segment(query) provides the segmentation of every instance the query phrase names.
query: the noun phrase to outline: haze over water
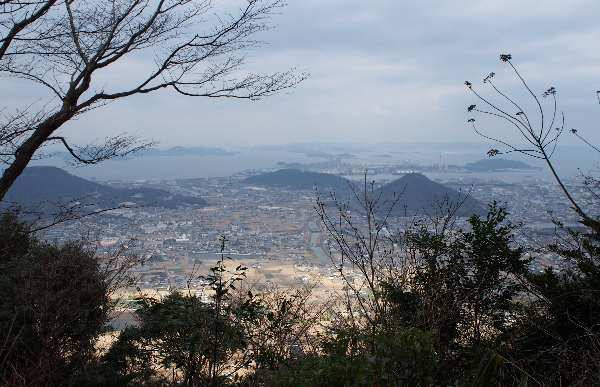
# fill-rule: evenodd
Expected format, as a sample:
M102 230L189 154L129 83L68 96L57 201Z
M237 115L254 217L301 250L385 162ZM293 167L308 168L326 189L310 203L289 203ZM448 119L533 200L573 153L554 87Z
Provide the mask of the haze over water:
M365 170L384 165L402 166L410 165L426 167L437 165L450 166L462 166L468 163L487 158L485 154L490 145L483 143L462 145L450 144L446 145L434 144L378 145L357 147L328 144L314 145L320 150L313 153L309 151L288 150L289 145L265 147L226 149L232 153L221 155L147 155L107 161L98 165L81 167L70 167L60 156L38 160L35 165L51 165L63 168L78 176L103 180L158 180L198 178L226 177L250 170L280 169L286 167L284 163L305 166L310 170L310 164L338 160L344 164L354 166L356 170ZM567 176L575 176L578 172L578 168L593 169L598 167L593 155L583 149L574 150L566 145L563 151L558 151L556 155L561 173ZM550 177L545 169L541 171L477 173L471 171L467 177L510 182ZM438 180L448 180L465 176L465 174L446 171L430 171L426 173L430 178ZM540 163L525 157L514 156L509 158L525 162L533 166L544 166ZM391 176L379 176L379 178L387 180ZM302 145L303 149L311 145Z

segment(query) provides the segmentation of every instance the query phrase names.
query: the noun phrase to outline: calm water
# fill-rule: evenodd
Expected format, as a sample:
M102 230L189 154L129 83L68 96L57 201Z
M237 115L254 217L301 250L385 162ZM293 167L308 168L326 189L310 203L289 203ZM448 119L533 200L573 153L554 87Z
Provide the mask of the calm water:
M152 156L136 157L124 160L110 160L95 166L69 167L64 160L54 159L45 159L35 162L35 165L52 165L66 169L76 175L86 178L135 180L214 177L229 176L247 170L258 169L277 168L279 162L296 163L311 163L325 161L325 158L308 156L302 153L279 150L263 150L249 148L228 156ZM427 146L387 148L375 148L371 150L350 152L355 156L344 160L363 168L380 165L394 165L410 163L426 165L459 165L485 158L486 145L458 148L453 148L450 144L448 149L433 147L427 150ZM430 178L440 181L465 178L471 178L512 182L548 177L545 166L529 158L515 156L514 159L525 161L531 165L544 167L542 172L506 173L426 173ZM556 163L562 175L573 176L581 166L586 172L598 168L598 155L581 149L566 147L556 154ZM392 179L393 175L380 177L387 180Z
M277 168L277 163L281 161L303 163L319 161L324 159L308 157L299 153L276 151L262 151L250 150L227 156L149 156L139 157L123 160L110 160L98 165L72 168L66 167L64 161L51 159L41 160L35 164L40 165L52 165L67 169L74 174L86 178L135 180L140 179L164 179L214 177L228 176L251 169Z

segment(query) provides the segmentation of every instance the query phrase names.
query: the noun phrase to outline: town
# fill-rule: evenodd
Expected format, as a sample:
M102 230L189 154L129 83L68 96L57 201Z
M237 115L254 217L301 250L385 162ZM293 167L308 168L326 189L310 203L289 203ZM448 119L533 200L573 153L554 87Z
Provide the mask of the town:
M335 287L336 270L332 264L332 253L327 235L315 210L317 195L329 196L330 192L302 191L248 185L243 182L244 177L260 171L250 171L230 177L156 181L139 183L117 183L128 185L142 184L174 193L203 197L209 204L203 207L189 206L171 209L151 206L142 207L132 206L58 225L45 231L44 238L59 243L76 235L96 242L99 250L106 253L127 243L129 253L137 254L144 263L134 269L139 276L138 286L147 289L178 289L193 285L201 287L202 282L198 273L207 273L220 257L249 267L249 276L254 286L260 288L271 285L287 288L313 284L324 289ZM558 188L553 183L543 179L507 183L495 180L452 175L441 182L486 204L495 201L507 208L514 224L523 224L515 234L515 243L525 246L541 246L555 242L560 233L553 219L560 218L566 226L577 227L576 220ZM554 264L554 256L541 248L535 251L527 251L533 258L534 271ZM573 180L571 190L586 204L593 207L592 194L585 185ZM390 217L387 228L392 232L399 232L409 223L406 218ZM466 227L466 219L457 219L456 227ZM220 239L225 238L225 249L220 251Z

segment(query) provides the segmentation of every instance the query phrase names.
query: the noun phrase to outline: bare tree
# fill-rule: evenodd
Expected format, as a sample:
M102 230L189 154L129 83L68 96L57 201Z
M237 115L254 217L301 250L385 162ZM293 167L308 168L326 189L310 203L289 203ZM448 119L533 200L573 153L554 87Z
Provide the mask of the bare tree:
M559 112L556 95L557 91L555 87L550 87L538 95L534 91L513 63L511 54L501 54L499 60L508 64L536 106L532 112L521 107L522 103L499 88L494 82L495 73L490 73L483 79L483 83L489 87L495 96L505 103L503 104L485 96L475 88L471 82L467 81L465 83L469 91L473 93L485 107L481 108L473 104L467 108L468 112L475 112L501 120L517 130L526 145L523 147L512 144L506 140L487 135L479 129L474 118L467 119L476 133L484 138L495 142L503 146L505 150L492 149L488 152L488 156L493 157L499 154L519 153L545 162L562 191L575 211L581 218L583 223L597 231L600 231L600 222L589 215L572 194L557 172L552 159L561 136L565 131L565 113ZM593 149L599 151L596 147L579 134L576 129L570 129L571 133ZM543 99L551 99L550 108L543 103Z
M14 42L20 40L22 33L41 18L45 16L50 9L57 3L57 0L0 0L0 17L2 34L0 37L0 59L2 59Z
M254 321L245 328L248 333L248 356L253 359L252 374L248 376L247 385L269 385L268 380L271 373L278 369L292 366L294 362L305 357L319 353L320 347L319 333L324 329L322 321L332 306L331 300L322 301L317 299L315 291L315 285L311 284L298 289L280 289L275 286L270 286L260 292L257 297L260 303L261 311L258 316L258 320ZM244 288L240 295L240 301L248 297L244 294L251 291Z
M292 70L270 74L240 73L244 62L244 52L260 44L253 36L271 27L268 19L286 4L281 0L245 0L238 12L216 15L211 0L0 0L0 74L31 82L45 90L49 98L42 108L35 109L33 104L11 112L0 110L4 117L0 118L0 156L7 165L0 179L0 200L32 159L49 143L61 144L77 163L93 164L115 157L125 155L150 145L128 135L111 136L103 145L74 146L66 137L57 132L65 123L86 112L122 98L167 89L185 96L216 98L222 97L256 100L296 85L306 77ZM98 84L98 75L129 59L150 56L154 59L154 67L143 74L131 74L131 86L108 90Z
M369 182L365 173L363 186L358 188L349 183L350 198L338 197L334 191L329 198L317 196L315 210L328 237L330 245L330 256L332 263L344 286L343 309L348 317L345 322L352 331L357 331L363 328L373 337L385 317L387 302L383 295L382 283L397 275L398 258L395 248L388 221L401 196L395 194L391 200L384 200L381 192L376 193L374 181ZM375 343L370 343L372 351Z

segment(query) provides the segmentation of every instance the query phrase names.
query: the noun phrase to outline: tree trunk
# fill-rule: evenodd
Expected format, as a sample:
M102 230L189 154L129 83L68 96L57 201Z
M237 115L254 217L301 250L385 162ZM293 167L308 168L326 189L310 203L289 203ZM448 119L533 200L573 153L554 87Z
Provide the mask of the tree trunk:
M3 172L0 178L0 201L2 201L11 187L19 176L20 176L32 159L35 153L44 143L50 135L74 115L63 108L63 109L40 123L31 137L26 140L16 151L14 160Z

